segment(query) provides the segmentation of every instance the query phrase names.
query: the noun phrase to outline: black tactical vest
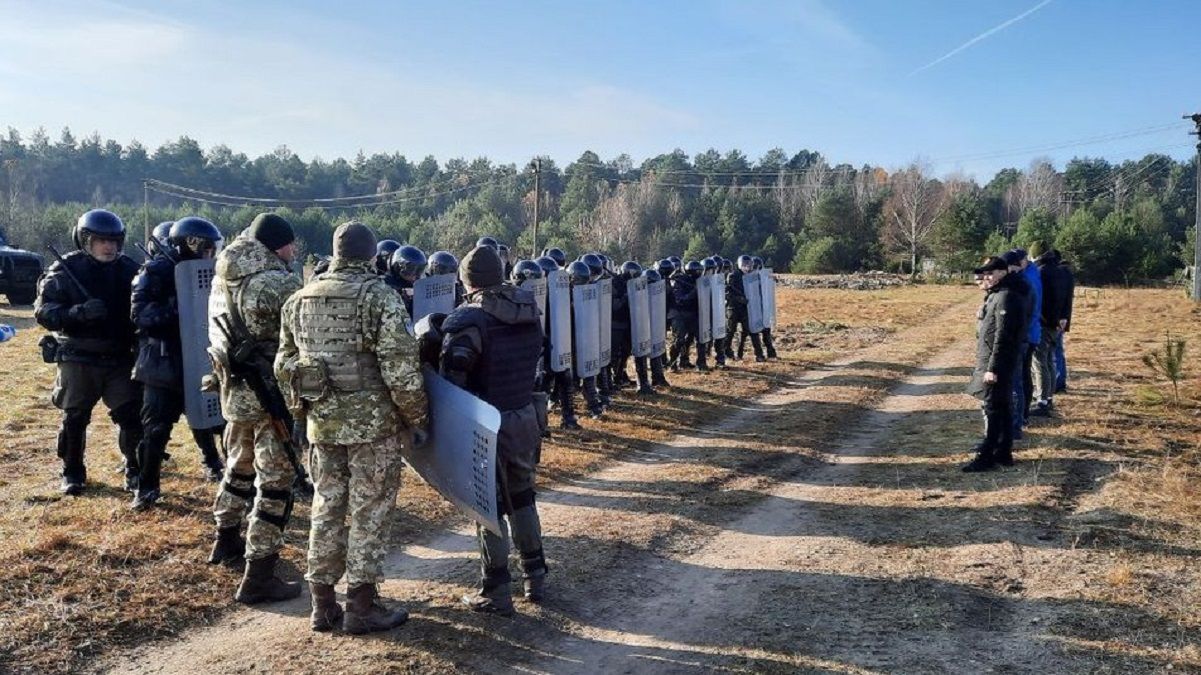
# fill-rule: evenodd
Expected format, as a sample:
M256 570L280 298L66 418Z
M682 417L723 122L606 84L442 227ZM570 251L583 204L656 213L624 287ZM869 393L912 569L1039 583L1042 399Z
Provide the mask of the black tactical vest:
M542 346L541 328L538 321L512 324L503 322L482 309L474 307L458 311L470 311L476 314L472 323L482 329L483 352L467 379L466 388L501 411L517 410L531 404L534 387L535 373Z

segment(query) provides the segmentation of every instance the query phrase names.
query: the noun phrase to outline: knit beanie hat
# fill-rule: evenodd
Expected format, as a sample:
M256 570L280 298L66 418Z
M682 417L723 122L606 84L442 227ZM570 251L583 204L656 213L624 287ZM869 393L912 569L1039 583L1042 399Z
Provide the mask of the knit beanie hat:
M273 213L260 213L252 222L249 229L250 235L272 251L276 251L295 241L295 233L290 223L281 216Z
M376 254L377 239L375 234L368 226L356 221L350 221L339 226L334 233L333 242L333 253L336 258L362 260L372 260Z
M460 277L464 284L473 288L482 289L502 284L504 280L504 266L496 250L488 246L477 246L465 256L460 266Z

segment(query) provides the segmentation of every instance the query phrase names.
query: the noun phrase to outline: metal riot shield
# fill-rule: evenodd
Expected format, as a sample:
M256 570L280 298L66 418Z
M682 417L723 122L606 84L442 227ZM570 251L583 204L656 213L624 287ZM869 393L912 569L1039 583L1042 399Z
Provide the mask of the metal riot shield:
M612 348L612 295L613 281L610 277L598 281L597 285L599 290L598 308L599 312L599 363L600 367L608 366L611 360Z
M712 310L711 292L713 275L703 275L696 280L698 312L698 334L696 338L699 345L712 342L713 338L711 308Z
M571 302L571 291L570 280L564 270L551 271L547 278L548 321L551 348L550 352L550 367L553 372L562 372L570 369L573 361Z
M726 306L726 299L725 295L726 281L725 276L719 273L712 277L711 288L711 317L712 333L714 341L725 339L727 335Z
M419 449L406 444L403 457L425 481L472 519L495 533L500 534L496 477L496 447L501 418L497 409L443 378L427 365L423 369L424 383L429 402L432 425L428 442Z
M652 345L651 314L647 278L639 276L626 282L628 303L630 318L631 352L634 357L650 357Z
M748 321L748 330L752 333L761 333L764 327L763 304L761 289L762 278L759 270L743 275L744 291L747 299Z
M651 344L650 356L656 358L665 354L667 349L666 332L666 324L667 308L666 304L667 290L667 282L662 280L654 283L649 283L647 287L650 318Z
M534 296L542 323L544 333L548 332L547 298L548 290L546 278L533 279L523 280L518 286L530 291Z
M208 323L210 299L215 263L213 259L182 261L175 266L175 276L182 355L185 414L189 427L196 429L208 429L222 425L225 421L221 414L219 396L216 392L201 392L201 379L212 371L212 365L207 351L210 344Z
M765 328L775 329L776 325L776 284L772 268L764 268L761 272L761 293L763 300L763 320Z
M598 375L600 367L600 284L591 283L572 287L572 310L574 318L574 351L575 375L582 378Z
M455 309L456 287L457 276L453 274L446 274L419 278L413 285L413 310L410 319L413 324L426 316L436 313L448 314Z

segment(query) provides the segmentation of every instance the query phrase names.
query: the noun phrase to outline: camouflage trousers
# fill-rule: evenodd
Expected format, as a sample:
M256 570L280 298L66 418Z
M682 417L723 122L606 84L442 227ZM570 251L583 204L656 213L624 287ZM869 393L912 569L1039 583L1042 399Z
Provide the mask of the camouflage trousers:
M246 559L256 559L265 557L279 551L283 543L283 534L292 506L292 488L295 474L284 448L271 430L269 419L265 418L254 422L229 422L225 431L225 444L229 455L225 475L214 504L214 516L218 529L238 527L249 510L249 520L246 537Z
M312 501L307 580L316 583L334 585L345 575L349 586L380 583L383 578L382 566L386 551L386 540L401 478L403 444L410 442L408 434L404 433L368 443L346 445L313 443L312 450L315 493Z

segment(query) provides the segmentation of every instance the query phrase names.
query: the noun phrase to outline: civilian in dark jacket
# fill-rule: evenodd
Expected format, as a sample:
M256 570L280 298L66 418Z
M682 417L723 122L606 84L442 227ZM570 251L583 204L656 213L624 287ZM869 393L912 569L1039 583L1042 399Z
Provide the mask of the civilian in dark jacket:
M977 362L967 391L982 400L986 424L985 437L975 449L976 457L962 469L967 472L987 471L999 465L1011 465L1013 436L1012 411L1013 379L1024 339L1024 299L1016 288L1017 276L1008 274L1008 265L1002 258L988 258L982 266L973 271L982 278L981 285L986 291L985 302L978 315Z
M1039 258L1039 269L1043 287L1043 301L1041 317L1042 336L1035 357L1035 393L1038 402L1031 415L1050 417L1056 385L1056 372L1054 358L1055 346L1070 322L1071 306L1074 284L1069 273L1065 275L1057 252L1052 251Z
M1075 278L1069 262L1062 260L1059 252L1053 249L1051 252L1059 262L1057 267L1063 283L1066 287L1066 315L1062 330L1057 336L1054 357L1056 368L1056 394L1067 390L1067 371L1064 345L1065 333L1070 332L1074 297Z

